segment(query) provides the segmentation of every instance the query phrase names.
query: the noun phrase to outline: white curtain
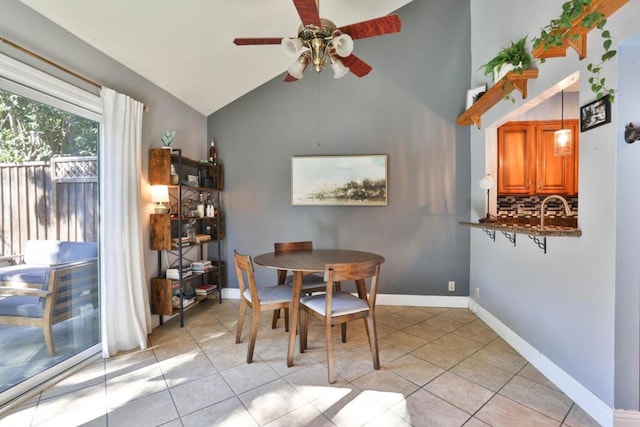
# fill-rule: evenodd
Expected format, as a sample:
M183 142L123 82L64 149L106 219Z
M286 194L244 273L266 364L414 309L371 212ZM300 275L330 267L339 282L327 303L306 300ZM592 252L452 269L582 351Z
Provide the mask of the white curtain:
M100 193L101 307L102 353L105 358L115 355L118 351L147 348L147 336L151 331L151 318L143 252L143 240L140 213L141 185L141 143L143 104L127 96L103 87L101 93L103 108L103 132L100 150Z

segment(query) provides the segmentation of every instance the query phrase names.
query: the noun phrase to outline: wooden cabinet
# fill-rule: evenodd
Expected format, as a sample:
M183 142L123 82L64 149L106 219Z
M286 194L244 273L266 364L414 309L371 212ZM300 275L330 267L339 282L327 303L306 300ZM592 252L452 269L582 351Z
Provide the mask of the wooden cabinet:
M180 326L184 325L184 310L202 300L216 298L221 302L221 292L226 276L226 269L221 257L221 242L224 238L224 215L221 208L221 192L223 185L222 165L199 162L182 156L181 150L151 149L149 156L149 184L154 185L167 185L170 195L170 208L167 214L150 214L150 249L158 251L158 274L151 282L151 312L159 315L162 324L163 316L180 315ZM198 210L198 205L208 203L209 212L202 216L202 209ZM172 269L176 277L167 277L167 269ZM192 265L203 265L207 265L197 269L191 269Z
M565 194L569 195L578 194L578 156L579 148L578 125L577 120L565 120L563 125L572 129L573 141L572 155L566 156L555 156L553 150L553 142L554 132L561 128L561 121L513 122L508 123L498 128L498 194L525 195Z

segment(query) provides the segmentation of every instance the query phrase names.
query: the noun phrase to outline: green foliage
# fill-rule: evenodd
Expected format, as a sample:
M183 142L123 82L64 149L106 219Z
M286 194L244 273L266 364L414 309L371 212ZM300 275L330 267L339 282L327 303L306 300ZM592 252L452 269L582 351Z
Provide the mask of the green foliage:
M501 49L495 57L479 68L483 69L485 75L491 75L494 71L494 69L498 68L504 64L510 63L518 67L513 70L521 72L531 67L533 62L532 58L526 47L526 43L527 35L516 42L511 42L510 46Z
M562 46L565 40L572 38L574 42L580 36L576 34L570 35L567 30L572 27L572 22L581 17L587 7L591 5L594 0L569 0L562 5L562 12L560 16L552 20L542 28L539 36L533 39L533 47L542 46L544 50L554 47ZM604 29L607 21L604 15L596 9L584 15L581 21L582 26L591 30L595 28L600 30L604 52L599 63L588 63L587 70L593 74L588 80L592 91L598 100L608 94L611 102L613 102L615 90L606 86L606 79L600 75L605 63L615 57L617 51L612 48L612 38L610 32Z
M161 138L164 145L165 146L170 147L173 142L175 138L175 134L176 134L175 130L171 131L168 130L163 133L162 138Z
M45 104L40 103L12 93L0 90L0 163L16 163L34 161L47 161L55 155L96 155L99 127L97 122L76 115Z

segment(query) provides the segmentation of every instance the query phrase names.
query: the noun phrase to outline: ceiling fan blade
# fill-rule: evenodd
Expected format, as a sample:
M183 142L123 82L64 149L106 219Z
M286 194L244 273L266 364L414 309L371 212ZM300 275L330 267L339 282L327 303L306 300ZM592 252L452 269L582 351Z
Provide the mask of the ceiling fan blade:
M368 74L372 70L371 66L359 58L352 54L344 58L340 59L345 66L349 68L350 71L358 77L362 77Z
M239 45L261 45L276 44L280 44L282 40L282 37L278 38L236 38L233 40L234 44Z
M293 2L304 26L309 25L314 25L320 27L321 25L320 17L317 5L315 0L293 0Z
M389 15L386 16L344 26L337 28L342 32L348 34L353 39L359 39L399 32L401 29L401 19L396 15Z
M288 72L283 81L288 82L294 82L298 80L290 74Z

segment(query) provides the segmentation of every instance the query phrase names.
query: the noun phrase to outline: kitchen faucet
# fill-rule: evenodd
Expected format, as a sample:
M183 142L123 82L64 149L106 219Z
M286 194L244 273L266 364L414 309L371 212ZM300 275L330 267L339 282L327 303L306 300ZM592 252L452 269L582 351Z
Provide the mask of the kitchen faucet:
M571 210L566 199L563 197L559 195L550 195L544 199L541 205L540 212L540 229L543 230L544 226L544 207L548 200L555 198L560 200L564 204L565 210L567 216L571 216Z

